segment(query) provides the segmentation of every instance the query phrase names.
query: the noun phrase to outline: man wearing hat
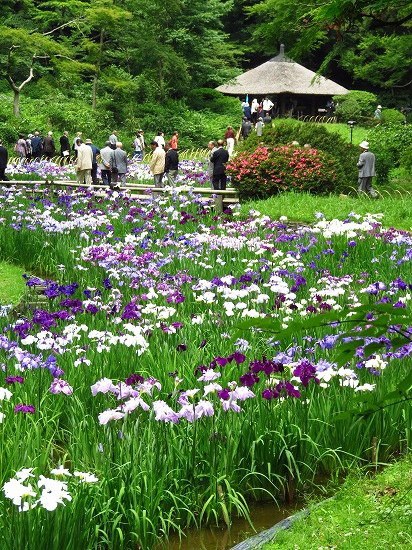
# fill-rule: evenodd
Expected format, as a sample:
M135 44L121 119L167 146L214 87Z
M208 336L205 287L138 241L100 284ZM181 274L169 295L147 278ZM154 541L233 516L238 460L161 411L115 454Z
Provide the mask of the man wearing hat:
M378 105L376 109L374 114L374 118L378 120L381 120L382 114L382 106L380 105Z
M357 165L359 171L359 187L357 191L367 193L372 197L377 199L378 195L371 185L372 179L376 174L375 171L375 155L369 151L369 144L366 140L359 144L361 152Z

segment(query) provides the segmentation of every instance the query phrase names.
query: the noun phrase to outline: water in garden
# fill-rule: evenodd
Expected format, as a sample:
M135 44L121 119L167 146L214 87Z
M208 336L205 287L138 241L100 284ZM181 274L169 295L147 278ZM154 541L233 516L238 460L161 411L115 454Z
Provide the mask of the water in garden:
M155 550L226 550L254 535L271 527L278 522L295 513L300 507L299 502L293 506L280 504L279 508L272 502L258 503L250 507L250 514L255 531L245 518L235 518L230 529L223 524L219 526L213 525L199 529L191 529L185 533L186 536L180 540L177 534L170 536L168 540L159 545Z

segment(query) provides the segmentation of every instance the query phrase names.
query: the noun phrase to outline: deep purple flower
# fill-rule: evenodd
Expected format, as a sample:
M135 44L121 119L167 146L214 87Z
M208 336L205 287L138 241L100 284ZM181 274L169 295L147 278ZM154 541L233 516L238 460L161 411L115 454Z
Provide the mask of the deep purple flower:
M5 382L8 384L13 384L18 383L23 384L24 382L24 378L21 376L8 376L5 378Z
M217 393L220 399L224 400L228 400L230 397L230 392L228 388L224 388L224 389L218 391Z
M134 373L124 380L126 384L131 386L137 384L142 384L144 381L144 377L137 373Z
M304 360L294 369L293 374L294 376L299 377L304 387L307 387L310 381L310 380L314 380L317 384L319 381L316 377L316 368L308 361Z
M178 345L177 344L176 350L182 352L187 350L187 345L183 343L182 343Z
M24 414L35 414L36 411L35 406L31 405L21 404L19 404L15 406L14 411L16 415L18 412L22 412Z
M252 387L254 384L259 382L260 378L254 373L250 371L243 374L245 375L240 376L240 383L248 387Z
M93 304L88 304L86 308L86 310L87 312L93 314L91 315L95 315L99 310L97 306Z

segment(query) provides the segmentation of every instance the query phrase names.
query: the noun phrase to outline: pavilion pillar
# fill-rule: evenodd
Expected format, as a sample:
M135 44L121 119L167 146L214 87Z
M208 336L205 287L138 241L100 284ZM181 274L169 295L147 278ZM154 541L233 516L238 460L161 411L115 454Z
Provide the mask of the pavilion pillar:
M311 113L312 115L316 115L316 104L315 97L313 94L311 97Z
M285 94L280 94L280 112L281 116L284 116L286 108L285 107Z

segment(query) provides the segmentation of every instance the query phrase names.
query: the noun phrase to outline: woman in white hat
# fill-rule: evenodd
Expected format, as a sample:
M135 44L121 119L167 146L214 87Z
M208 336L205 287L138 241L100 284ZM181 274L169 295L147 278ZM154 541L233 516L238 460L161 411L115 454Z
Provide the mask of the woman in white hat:
M381 120L382 112L382 106L380 105L378 105L376 109L374 114L374 118L378 120Z
M358 191L369 194L373 198L377 198L378 196L377 192L373 189L371 184L372 178L376 175L375 170L375 155L369 151L369 144L366 140L360 143L360 147L361 153L357 165L359 172L358 178L359 184Z

